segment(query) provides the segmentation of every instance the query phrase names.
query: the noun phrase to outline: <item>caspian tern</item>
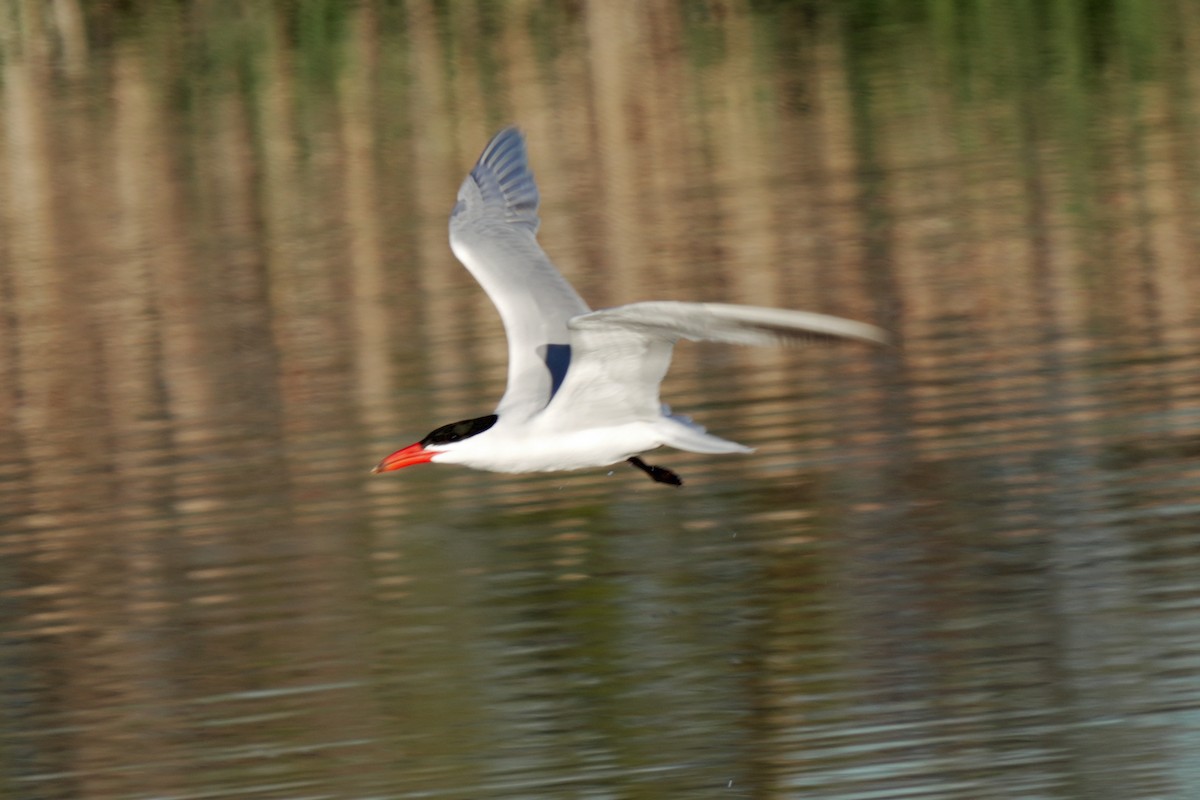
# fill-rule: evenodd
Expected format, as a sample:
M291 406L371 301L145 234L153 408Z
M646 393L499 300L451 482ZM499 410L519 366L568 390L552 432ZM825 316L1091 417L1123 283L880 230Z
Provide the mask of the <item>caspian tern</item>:
M510 126L493 137L459 190L449 223L450 248L481 285L498 310L506 332L509 358L507 389L492 414L440 426L418 442L386 456L373 470L381 473L427 462L457 464L488 471L514 473L560 471L630 462L658 482L682 485L674 471L644 463L639 455L664 445L696 453L748 453L752 448L708 434L687 417L673 414L659 399L659 388L679 338L762 346L836 337L878 344L888 342L888 334L872 325L810 312L713 303L639 302L593 312L555 267L537 242L539 195L528 161L522 133Z

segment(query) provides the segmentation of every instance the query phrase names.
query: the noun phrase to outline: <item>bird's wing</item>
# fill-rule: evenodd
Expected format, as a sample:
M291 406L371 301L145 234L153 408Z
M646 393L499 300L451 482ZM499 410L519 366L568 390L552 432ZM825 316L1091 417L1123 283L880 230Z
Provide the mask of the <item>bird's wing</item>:
M660 301L636 303L581 315L569 321L573 358L565 380L543 415L550 426L573 427L595 420L610 423L658 419L660 412L659 386L669 366L674 343L680 339L751 345L791 345L824 340L847 339L876 344L889 343L888 333L874 326L828 315L798 311L725 304Z
M509 359L507 388L496 410L497 414L526 419L544 407L562 382L571 358L568 320L589 311L587 305L553 265L537 242L539 193L528 163L523 137L516 128L505 128L490 141L469 175L461 185L449 225L450 247L483 288L498 310L507 334Z

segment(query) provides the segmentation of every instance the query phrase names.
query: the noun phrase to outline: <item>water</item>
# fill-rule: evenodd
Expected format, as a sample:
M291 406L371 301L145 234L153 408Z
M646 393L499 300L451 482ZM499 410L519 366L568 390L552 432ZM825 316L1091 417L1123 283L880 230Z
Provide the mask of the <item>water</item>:
M63 1L44 17L14 4L3 23L0 171L0 796L19 798L971 798L1186 798L1200 794L1200 614L1200 461L1196 84L1200 20L1187 4L1063 3L1044 13L985 3L891 9L887 4L306 4L285 10L233 3L176 10L91 9ZM487 413L503 390L505 352L495 311L447 249L445 222L457 185L491 133L509 121L524 127L543 196L541 242L593 306L664 297L798 307L872 321L897 332L895 350L847 346L781 351L681 345L663 397L716 432L758 448L746 458L653 453L687 481L676 491L625 465L562 475L504 476L434 466L372 477L375 461L444 422Z

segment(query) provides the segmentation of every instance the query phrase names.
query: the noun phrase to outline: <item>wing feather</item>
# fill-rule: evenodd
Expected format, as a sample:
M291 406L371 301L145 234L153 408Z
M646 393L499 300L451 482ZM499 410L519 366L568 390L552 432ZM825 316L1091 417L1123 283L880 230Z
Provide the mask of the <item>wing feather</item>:
M801 344L821 340L850 339L876 344L888 344L891 338L885 331L872 325L830 315L785 309L715 303L692 303L669 301L654 301L637 303L596 311L573 319L569 326L574 330L620 327L675 341L681 339L761 346Z
M791 345L823 340L847 339L876 344L888 344L889 334L874 326L838 317L809 312L724 304L662 301L636 303L581 315L569 321L573 359L565 380L544 413L553 422L564 424L573 419L602 418L608 423L656 419L661 415L660 384L669 366L675 342L682 339L749 345Z
M491 140L461 187L449 224L451 250L477 280L497 308L507 333L509 362L507 387L495 413L517 418L528 418L548 404L553 390L562 383L570 360L568 320L589 311L588 306L552 263L537 242L539 193L528 163L523 137L516 128L506 128Z

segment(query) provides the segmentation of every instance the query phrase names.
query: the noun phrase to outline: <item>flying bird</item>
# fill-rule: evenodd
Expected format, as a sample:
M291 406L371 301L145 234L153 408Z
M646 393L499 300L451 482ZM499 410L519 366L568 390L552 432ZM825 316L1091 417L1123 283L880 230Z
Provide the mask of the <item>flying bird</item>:
M389 454L372 471L383 472L430 462L508 473L544 472L604 466L627 461L657 482L679 486L683 483L673 470L645 463L640 456L663 445L695 453L749 453L751 448L710 434L685 416L674 414L660 401L659 390L678 339L753 345L775 345L826 339L851 339L876 344L888 343L888 333L872 325L817 313L739 305L665 301L639 302L593 312L555 267L537 242L539 197L521 132L510 126L493 137L460 188L449 221L449 246L494 302L506 331L509 362L507 388L492 414L439 426L418 442Z

